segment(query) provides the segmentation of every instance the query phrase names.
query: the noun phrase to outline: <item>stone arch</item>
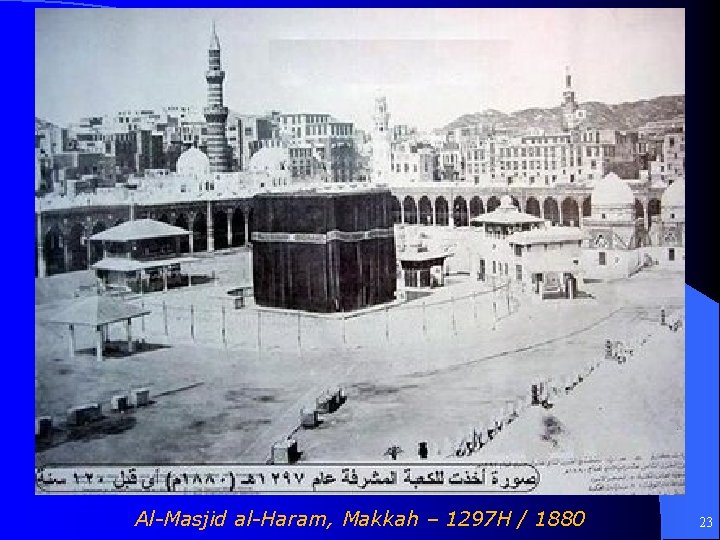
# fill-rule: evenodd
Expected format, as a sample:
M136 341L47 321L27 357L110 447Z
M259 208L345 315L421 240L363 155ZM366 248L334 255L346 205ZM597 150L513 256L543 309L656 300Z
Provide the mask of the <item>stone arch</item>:
M175 226L180 227L184 229L189 231L189 222L187 216L183 213L179 213L175 220ZM189 237L183 236L180 241L180 249L181 253L186 253L190 251L189 242Z
M241 208L235 208L233 211L231 220L232 236L232 246L235 247L245 245L245 217Z
M422 225L432 225L434 221L433 218L433 211L431 202L429 198L425 195L420 198L418 205L419 215L419 223Z
M553 197L548 197L544 200L543 207L544 215L544 219L551 222L554 225L559 223L560 218L559 214L559 210L557 202Z
M69 260L68 259L69 267L65 270L69 271L86 270L88 267L87 252L87 239L84 226L76 223L71 227L66 240Z
M471 198L469 205L469 212L470 218L476 217L484 213L483 203L481 198L479 196L475 196Z
M398 224L402 222L402 215L401 206L398 198L393 195L391 202L391 208L393 223Z
M207 251L207 223L205 214L201 211L195 215L193 222L193 248L194 252Z
M582 213L583 217L590 217L591 215L591 196L588 196L583 199L582 208Z
M541 210L539 201L534 197L530 196L526 202L525 213L530 214L537 217L541 217Z
M228 227L227 216L225 209L215 209L212 214L213 226L213 233L214 249L216 250L229 248L227 231Z
M409 195L404 198L403 203L403 207L405 222L407 224L413 225L417 224L418 220L417 210L417 206L414 198Z
M449 212L448 203L444 196L437 196L435 203L435 224L440 225L447 226L449 222Z
M62 233L59 227L55 225L45 233L43 240L43 255L46 266L46 275L51 275L65 272L64 241Z
M90 264L93 264L98 261L103 257L103 249L101 241L92 241L90 249ZM99 221L95 223L92 229L91 236L97 234L107 229L103 221Z
M486 206L486 210L488 213L494 211L496 208L500 206L500 199L496 196L491 196L488 200Z
M562 225L569 226L579 227L580 216L579 215L580 211L576 200L571 197L566 197L562 202Z
M466 200L463 196L457 195L453 202L453 222L454 226L460 226L460 227L469 225L468 216L468 209Z

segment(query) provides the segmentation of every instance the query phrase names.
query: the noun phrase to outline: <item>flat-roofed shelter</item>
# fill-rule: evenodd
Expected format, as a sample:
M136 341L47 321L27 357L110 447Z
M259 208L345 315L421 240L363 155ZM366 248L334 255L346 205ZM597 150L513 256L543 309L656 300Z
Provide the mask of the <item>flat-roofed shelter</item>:
M196 258L181 256L181 238L188 237L193 233L185 229L150 219L141 219L126 222L91 236L89 241L102 243L103 258L92 266L98 278L106 285L124 286L135 292L142 292L146 290L167 289L169 280L174 284L183 284L183 277L180 272L180 264L196 261Z
M42 317L43 322L63 325L67 325L69 341L69 358L74 359L76 349L75 342L75 329L78 325L94 328L95 332L95 341L96 357L98 361L102 361L106 330L108 325L119 322L125 322L127 337L128 353L134 353L134 343L132 337L132 319L149 314L150 311L112 297L96 295L73 300L70 304L53 314Z

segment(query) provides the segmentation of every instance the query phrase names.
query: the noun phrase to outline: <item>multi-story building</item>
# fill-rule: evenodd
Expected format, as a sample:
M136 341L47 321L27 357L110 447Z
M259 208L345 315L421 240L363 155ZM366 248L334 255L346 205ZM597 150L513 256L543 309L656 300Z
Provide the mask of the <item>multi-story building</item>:
M684 180L685 174L685 134L681 132L665 134L663 142L663 161L665 166L666 178L667 182L671 184L680 178Z
M329 114L301 113L299 114L280 114L278 121L278 142L272 146L304 147L309 146L312 150L313 156L321 162L327 172L327 180L331 182L351 182L356 180L355 173L357 157L355 146L353 123L338 121Z
M428 144L411 140L399 143L392 144L390 171L387 178L390 184L402 184L432 182L436 179L437 166L436 162L437 158L434 148Z

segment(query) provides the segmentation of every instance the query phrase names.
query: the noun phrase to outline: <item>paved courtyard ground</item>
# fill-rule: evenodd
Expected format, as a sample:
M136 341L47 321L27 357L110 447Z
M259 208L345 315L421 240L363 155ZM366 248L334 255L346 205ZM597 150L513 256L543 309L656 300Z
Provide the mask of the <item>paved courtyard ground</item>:
M311 405L323 390L343 385L349 400L316 429L295 432L304 461L388 460L383 454L391 444L404 448L400 459L416 459L417 442L428 441L432 456L445 458L449 449L477 425L486 425L511 403L528 396L531 382L538 378L558 380L575 375L602 357L605 338L633 342L651 336L631 363L604 365L552 409L565 429L558 445L549 450L537 409L530 409L472 459L500 459L521 447L527 460L543 459L570 446L586 455L603 455L608 452L684 451L684 334L672 333L657 323L662 305L674 316L684 315L684 275L652 268L617 282L585 284L582 289L589 297L576 300L533 301L515 288L495 290L466 276L451 276L446 287L425 298L369 311L361 315L326 317L257 309L251 303L235 310L227 290L249 284L249 252L243 250L197 262L197 272L216 275L210 283L132 299L153 311L137 332L149 349L134 355L95 362L91 353L92 335L80 333L77 347L88 351L69 362L65 330L42 323L36 324L36 415L51 415L60 422L70 406L100 401L107 410L112 395L137 387L149 386L154 404L133 412L124 432L91 434L37 451L36 463L161 463L266 462L272 442L285 438L297 428L301 407ZM68 301L79 286L93 283L89 272L76 272L36 281L37 318ZM121 325L110 336L124 339Z

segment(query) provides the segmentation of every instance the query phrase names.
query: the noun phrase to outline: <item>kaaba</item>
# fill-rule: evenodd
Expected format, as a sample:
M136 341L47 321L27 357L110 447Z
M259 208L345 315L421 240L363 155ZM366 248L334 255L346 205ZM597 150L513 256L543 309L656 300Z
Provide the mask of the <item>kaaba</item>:
M326 313L350 311L380 304L394 300L396 287L396 261L391 199L389 189L361 189L310 190L287 193L264 193L255 195L253 203L254 231L252 235L253 249L253 285L256 304L263 306Z

